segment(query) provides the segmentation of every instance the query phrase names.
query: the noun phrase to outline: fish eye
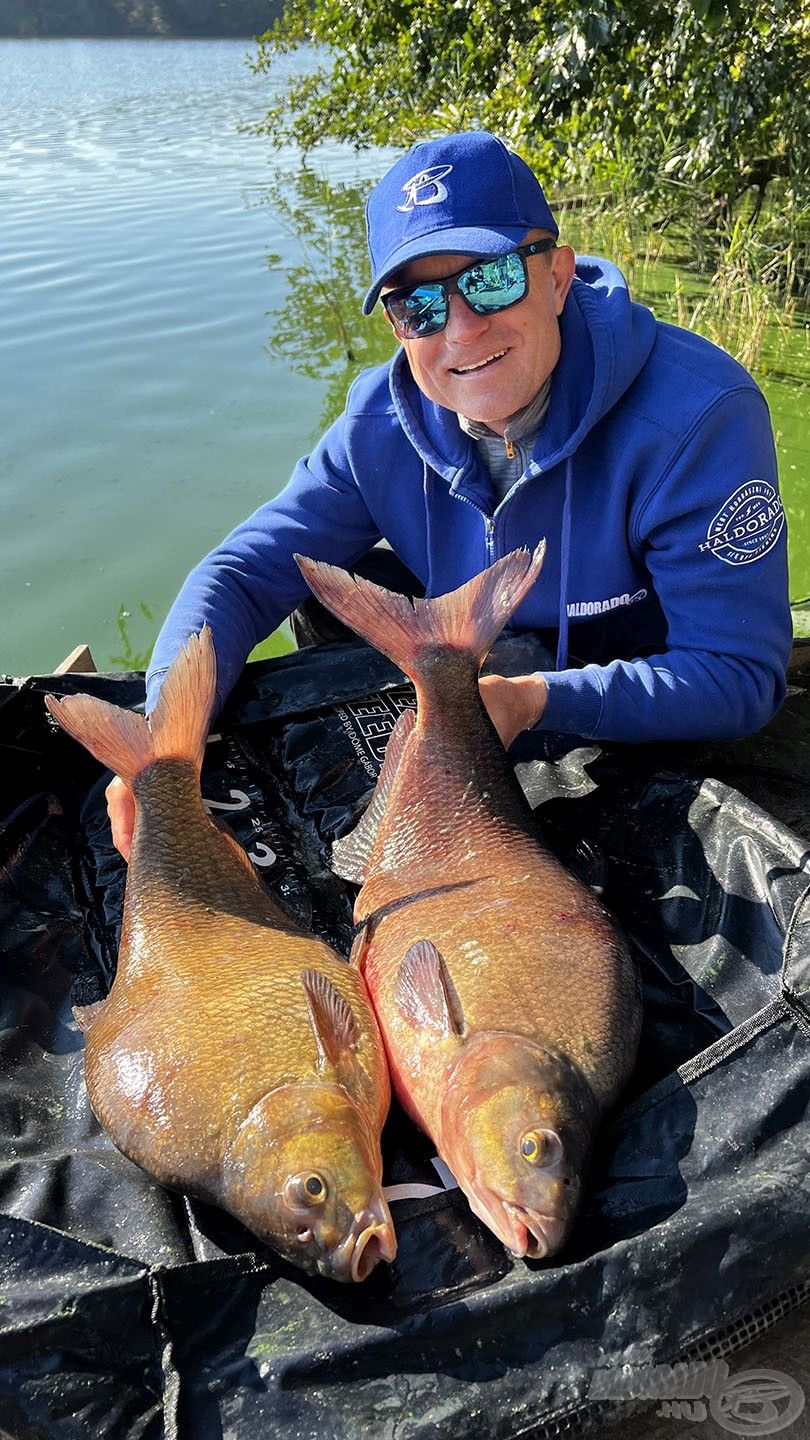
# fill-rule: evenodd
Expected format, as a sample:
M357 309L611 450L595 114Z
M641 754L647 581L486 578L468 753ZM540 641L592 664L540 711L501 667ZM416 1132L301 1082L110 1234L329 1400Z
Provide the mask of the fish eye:
M542 1133L534 1132L529 1132L521 1139L520 1150L522 1157L530 1163L536 1164L540 1159L545 1143Z
M529 1163L536 1166L549 1166L555 1163L562 1157L563 1151L562 1144L558 1136L554 1131L541 1130L532 1130L524 1134L520 1143L520 1155Z
M294 1210L300 1212L314 1206L322 1205L326 1200L328 1193L327 1181L317 1172L304 1172L290 1177L284 1189L286 1201Z
M326 1184L322 1177L316 1173L312 1173L305 1178L304 1185L304 1189L308 1197L317 1202L326 1198L327 1189Z

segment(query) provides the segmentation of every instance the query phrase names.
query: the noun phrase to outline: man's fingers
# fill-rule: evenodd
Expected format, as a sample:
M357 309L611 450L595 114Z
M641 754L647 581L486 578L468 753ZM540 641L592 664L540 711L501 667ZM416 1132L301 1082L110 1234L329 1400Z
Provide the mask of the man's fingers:
M508 748L521 731L532 728L541 718L547 699L547 689L544 678L539 673L525 676L509 678L496 675L482 676L479 683L484 704L503 744Z
M116 775L105 790L108 812L111 824L113 843L128 863L130 856L135 815L135 803L133 793L121 778Z

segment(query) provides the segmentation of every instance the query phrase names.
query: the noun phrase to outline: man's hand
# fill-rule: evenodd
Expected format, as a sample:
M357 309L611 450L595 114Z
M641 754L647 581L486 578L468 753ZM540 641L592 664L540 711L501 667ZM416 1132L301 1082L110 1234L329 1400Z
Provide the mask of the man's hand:
M483 702L504 746L508 748L521 731L532 728L542 717L548 698L546 682L541 674L537 674L508 678L492 674L481 677L479 683Z
M128 863L130 855L135 815L135 802L133 793L121 777L115 776L106 789L105 793L112 830L113 843Z

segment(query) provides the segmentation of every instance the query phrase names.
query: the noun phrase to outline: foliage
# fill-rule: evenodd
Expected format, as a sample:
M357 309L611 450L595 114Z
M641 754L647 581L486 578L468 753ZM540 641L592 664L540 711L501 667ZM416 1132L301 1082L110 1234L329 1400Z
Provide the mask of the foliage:
M483 126L497 131L533 163L548 182L614 192L616 184L662 226L686 211L725 224L742 196L754 190L756 213L765 188L776 180L787 203L806 219L810 165L810 7L802 0L665 0L551 0L311 0L288 0L283 16L260 42L255 66L267 71L275 55L309 42L322 48L320 65L302 81L298 76L267 116L267 131L310 149L326 136L356 144L407 144L426 134Z
M0 35L12 37L101 36L185 36L250 37L259 34L280 14L283 0L220 0L0 0Z
M275 356L283 356L299 374L328 382L321 415L313 431L313 440L342 411L349 384L364 367L389 359L395 344L378 312L365 318L360 310L370 280L362 217L365 190L347 183L335 184L307 168L267 187L263 197L300 250L300 262L286 270L286 302L271 313L272 327L267 348ZM270 267L280 263L281 257L271 253L267 258Z

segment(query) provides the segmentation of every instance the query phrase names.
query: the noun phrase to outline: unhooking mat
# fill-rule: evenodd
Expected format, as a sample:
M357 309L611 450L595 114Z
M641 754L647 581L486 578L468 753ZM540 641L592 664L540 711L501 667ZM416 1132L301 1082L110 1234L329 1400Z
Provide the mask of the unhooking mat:
M46 718L41 695L85 690L130 707L143 703L142 676L79 676L0 685L0 965L2 972L0 1211L0 1432L22 1440L160 1440L356 1440L548 1436L581 1432L617 1413L611 1383L680 1357L723 1356L810 1294L810 859L807 844L727 783L701 774L700 753L602 746L553 735L521 739L512 755L547 842L589 883L597 885L630 937L644 984L644 1030L633 1083L601 1132L581 1216L560 1263L516 1261L473 1216L424 1137L394 1108L384 1136L385 1184L422 1186L420 1194L391 1202L401 1248L393 1267L379 1266L363 1286L345 1287L295 1271L222 1213L162 1189L116 1151L91 1114L83 1082L83 1041L70 1009L104 995L114 972L125 870L109 839L100 767ZM207 746L202 789L210 807L246 848L271 892L289 912L348 954L353 891L328 870L329 843L360 815L396 717L414 696L390 662L358 642L324 646L249 667ZM500 641L493 664L502 670L528 668L525 639Z

